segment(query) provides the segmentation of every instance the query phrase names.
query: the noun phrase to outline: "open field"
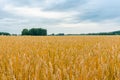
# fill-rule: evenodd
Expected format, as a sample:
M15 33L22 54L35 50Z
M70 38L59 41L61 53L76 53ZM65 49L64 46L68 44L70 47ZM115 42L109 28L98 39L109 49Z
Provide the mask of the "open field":
M120 37L118 36L70 36L58 37L60 36L54 37L49 36L47 37L23 37L17 36L19 37L5 36L1 36L0 39L0 80L119 80L120 78Z

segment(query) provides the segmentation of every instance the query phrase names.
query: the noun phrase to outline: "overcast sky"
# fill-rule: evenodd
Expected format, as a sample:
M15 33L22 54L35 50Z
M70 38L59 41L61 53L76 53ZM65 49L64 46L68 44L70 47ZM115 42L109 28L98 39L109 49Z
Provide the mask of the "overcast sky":
M34 27L38 28L38 27L47 29L49 34L52 33L63 33L61 32L68 33L80 33L99 32L104 32L109 31L120 30L120 1L118 0L0 0L0 31L14 33L20 34L20 33L23 28L27 28L29 29Z

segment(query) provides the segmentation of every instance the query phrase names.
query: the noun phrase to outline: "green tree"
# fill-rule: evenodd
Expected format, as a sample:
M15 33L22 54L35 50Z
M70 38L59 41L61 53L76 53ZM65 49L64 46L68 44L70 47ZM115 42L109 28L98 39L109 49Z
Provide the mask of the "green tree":
M0 35L12 35L10 33L4 32L0 32Z
M23 35L28 35L39 36L43 36L47 35L47 30L46 29L38 28L33 28L29 30L27 29L23 29L22 34Z
M47 35L47 30L46 29L38 28L33 28L29 30L29 34L32 35L37 36L41 35L42 36Z
M23 29L22 34L23 35L29 35L29 30L27 29Z

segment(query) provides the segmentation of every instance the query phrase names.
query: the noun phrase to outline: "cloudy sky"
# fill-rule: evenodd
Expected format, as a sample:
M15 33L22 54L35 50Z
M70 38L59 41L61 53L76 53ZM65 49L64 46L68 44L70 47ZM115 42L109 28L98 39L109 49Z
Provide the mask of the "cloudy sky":
M120 1L118 0L0 0L0 31L14 33L20 34L20 33L23 28L27 28L29 29L33 27L39 28L37 27L39 27L47 29L49 34L52 33L63 33L61 32L68 33L80 33L99 32L104 32L109 31L120 30Z

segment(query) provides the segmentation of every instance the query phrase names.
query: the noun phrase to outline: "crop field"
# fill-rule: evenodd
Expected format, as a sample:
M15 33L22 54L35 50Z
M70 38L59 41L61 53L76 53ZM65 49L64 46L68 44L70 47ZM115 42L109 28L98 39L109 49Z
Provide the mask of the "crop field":
M60 36L48 36L44 37L18 36L1 36L0 39L0 80L120 80L120 37L118 36Z

